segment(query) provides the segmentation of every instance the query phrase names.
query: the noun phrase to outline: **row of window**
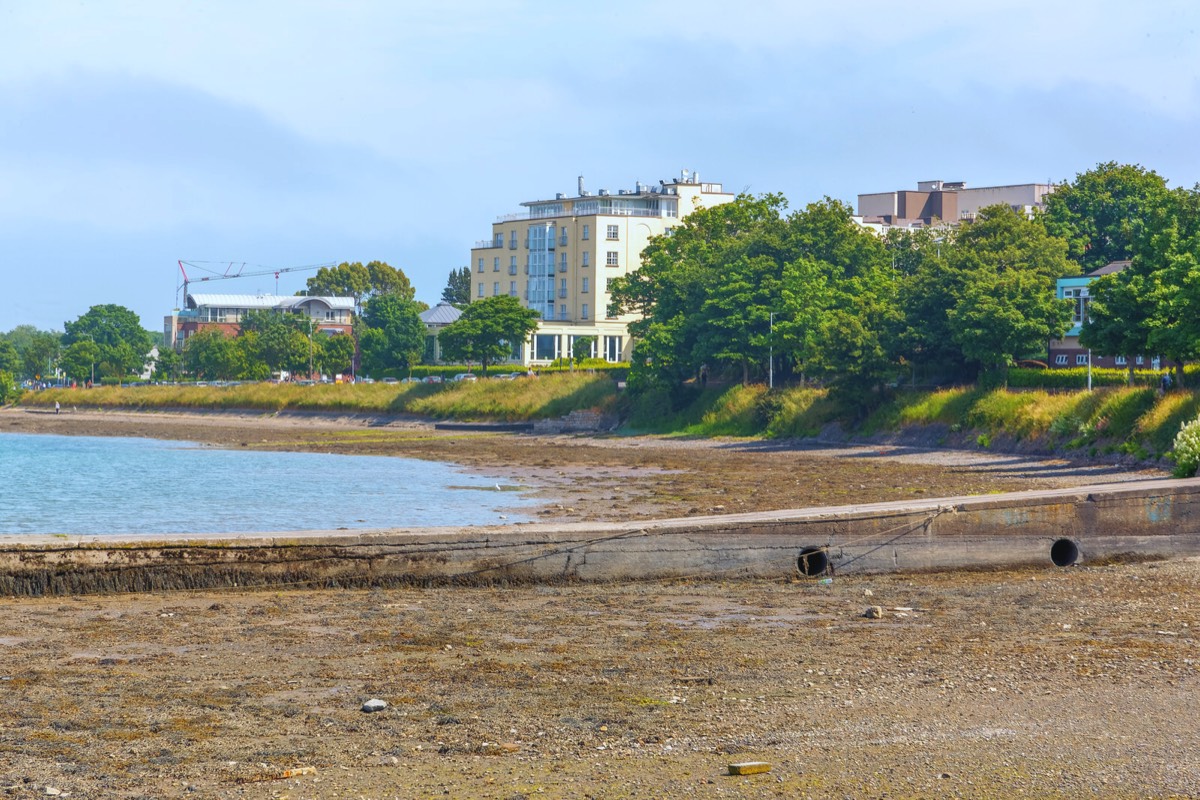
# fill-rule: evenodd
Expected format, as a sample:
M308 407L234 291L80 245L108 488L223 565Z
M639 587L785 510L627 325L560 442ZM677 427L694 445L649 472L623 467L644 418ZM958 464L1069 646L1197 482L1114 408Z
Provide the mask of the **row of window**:
M609 267L620 267L619 251L607 251L605 264ZM517 275L517 263L516 256L511 256L507 271L511 275ZM590 266L590 253L586 251L582 253L581 266L586 267ZM561 256L559 267L560 271L567 271L567 256L564 252ZM477 263L477 271L482 274L485 270L485 257L479 257ZM500 257L494 257L492 272L500 272Z
M1066 354L1056 354L1055 361L1056 366L1066 366L1069 362L1069 356ZM1088 355L1085 353L1075 355L1075 364L1078 366L1086 366L1088 363ZM1126 356L1115 356L1114 361L1115 365L1122 367L1128 365L1128 360ZM1142 356L1135 356L1135 366L1143 366L1146 359Z
M619 241L620 225L611 224L606 226L606 241ZM493 239L493 247L503 247L505 243L504 233L495 233ZM516 249L518 240L517 230L511 230L509 238L509 249ZM581 230L581 239L585 241L590 240L590 225L584 223ZM558 234L558 241L561 246L566 246L568 238L565 228ZM555 237L553 227L551 227L549 237L552 241ZM528 239L525 244L528 248Z
M568 288L566 278L560 279L559 292L559 296L563 298L567 297ZM590 279L584 276L581 281L581 293L590 293ZM517 296L517 281L510 281L509 284L508 294L512 296ZM485 285L481 281L477 286L477 296L481 298L485 296L484 293ZM500 289L501 283L498 281L493 283L493 296L500 294ZM612 278L606 278L605 283L605 291L611 291Z

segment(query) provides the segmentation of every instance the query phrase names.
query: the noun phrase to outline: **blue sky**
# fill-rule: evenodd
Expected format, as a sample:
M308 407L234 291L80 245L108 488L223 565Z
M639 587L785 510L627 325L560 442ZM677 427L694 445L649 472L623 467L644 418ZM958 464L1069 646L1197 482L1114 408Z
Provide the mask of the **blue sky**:
M1189 0L965 3L834 3L680 0L570 4L500 0L452 2L231 2L0 0L0 332L24 323L58 330L97 303L132 307L153 330L176 304L177 260L246 263L265 269L329 262L383 260L406 271L423 301L437 302L450 269L467 264L472 243L489 237L491 222L527 201L573 191L581 173L591 190L673 178L685 167L736 192L783 192L795 208L828 195L853 203L858 193L910 187L925 179L963 180L975 186L1069 179L1103 161L1141 163L1179 186L1200 183L1200 5ZM212 291L275 291L273 278L249 278L209 285ZM302 289L305 273L282 276L280 292Z

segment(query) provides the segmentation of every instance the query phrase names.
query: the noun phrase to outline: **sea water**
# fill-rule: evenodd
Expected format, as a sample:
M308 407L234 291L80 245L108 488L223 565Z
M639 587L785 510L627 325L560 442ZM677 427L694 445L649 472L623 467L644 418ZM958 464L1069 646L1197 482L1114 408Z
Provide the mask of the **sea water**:
M199 534L496 524L528 520L518 509L531 506L535 501L491 479L468 473L453 465L405 458L218 449L193 443L134 438L92 437L2 433L0 437L0 534L51 533L90 535L150 533Z

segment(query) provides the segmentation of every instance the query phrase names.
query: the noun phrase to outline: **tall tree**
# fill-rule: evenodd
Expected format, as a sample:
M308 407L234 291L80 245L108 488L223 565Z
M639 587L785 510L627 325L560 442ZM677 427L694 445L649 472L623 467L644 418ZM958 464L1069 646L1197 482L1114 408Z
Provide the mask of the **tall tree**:
M261 362L269 373L283 371L294 373L306 372L313 349L311 338L314 334L314 324L312 318L306 314L281 314L271 310L251 310L240 322L240 345L245 349L250 363Z
M1111 262L1133 258L1135 242L1145 229L1147 211L1160 203L1166 191L1166 181L1154 172L1140 166L1107 162L1076 176L1075 180L1063 184L1046 197L1046 226L1053 234L1065 238L1069 244L1069 256L1080 264L1085 273L1090 273Z
M424 349L426 330L420 318L420 303L394 294L385 294L374 297L367 302L362 319L364 330L360 338L362 350L364 368L369 372L409 368L418 362Z
M92 307L75 321L65 323L64 345L68 346L82 340L92 340L100 350L98 377L101 372L108 377L121 377L138 374L143 370L151 347L149 334L141 325L140 319L136 313L125 307L113 304L106 304Z
M357 312L361 313L361 308L365 300L372 296L392 294L411 300L415 295L415 291L406 275L400 270L380 261L372 261L365 266L359 262L344 262L333 268L321 268L316 275L307 280L307 295L350 297L354 298Z
M24 348L19 348L21 352L24 376L29 379L34 379L40 376L44 378L52 374L61 352L62 336L53 332L43 331L36 331L27 338Z
M471 273L469 267L464 266L458 269L452 269L449 274L448 282L441 295L441 301L462 309L471 302L470 292L471 288Z
M450 360L478 361L485 376L490 365L508 358L515 346L525 341L538 326L539 312L523 307L515 297L500 295L471 303L457 320L441 330L437 336L443 352Z
M81 384L94 381L96 366L102 359L102 353L100 347L90 340L85 339L76 342L66 347L60 359L59 366L68 377Z
M351 372L354 355L354 344L352 336L340 335L321 336L315 340L317 346L314 357L315 368L324 374L346 374Z
M19 373L22 363L21 355L13 344L5 336L0 336L0 370L15 374Z
M235 339L226 336L221 330L214 328L206 328L187 338L183 353L183 361L187 370L198 378L209 380L230 380L243 377L247 371L248 363L245 351Z
M1066 242L1049 234L1039 220L1032 220L1006 206L994 206L981 210L976 220L961 231L949 255L950 267L965 276L962 293L947 312L949 331L965 358L978 361L985 370L1000 368L1031 352L1042 350L1049 339L1061 336L1070 325L1070 304L1053 296L1056 279L1078 273L1078 267L1067 258Z

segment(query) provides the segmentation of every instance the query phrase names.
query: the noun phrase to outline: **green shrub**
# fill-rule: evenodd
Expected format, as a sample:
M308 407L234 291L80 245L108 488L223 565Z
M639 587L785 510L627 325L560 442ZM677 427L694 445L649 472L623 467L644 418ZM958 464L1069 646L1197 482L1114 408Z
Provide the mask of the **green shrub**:
M1174 440L1173 455L1175 466L1173 473L1177 478L1186 478L1195 476L1200 465L1200 417L1182 425Z
M20 399L22 392L15 379L13 373L6 371L0 370L0 405L16 402Z

